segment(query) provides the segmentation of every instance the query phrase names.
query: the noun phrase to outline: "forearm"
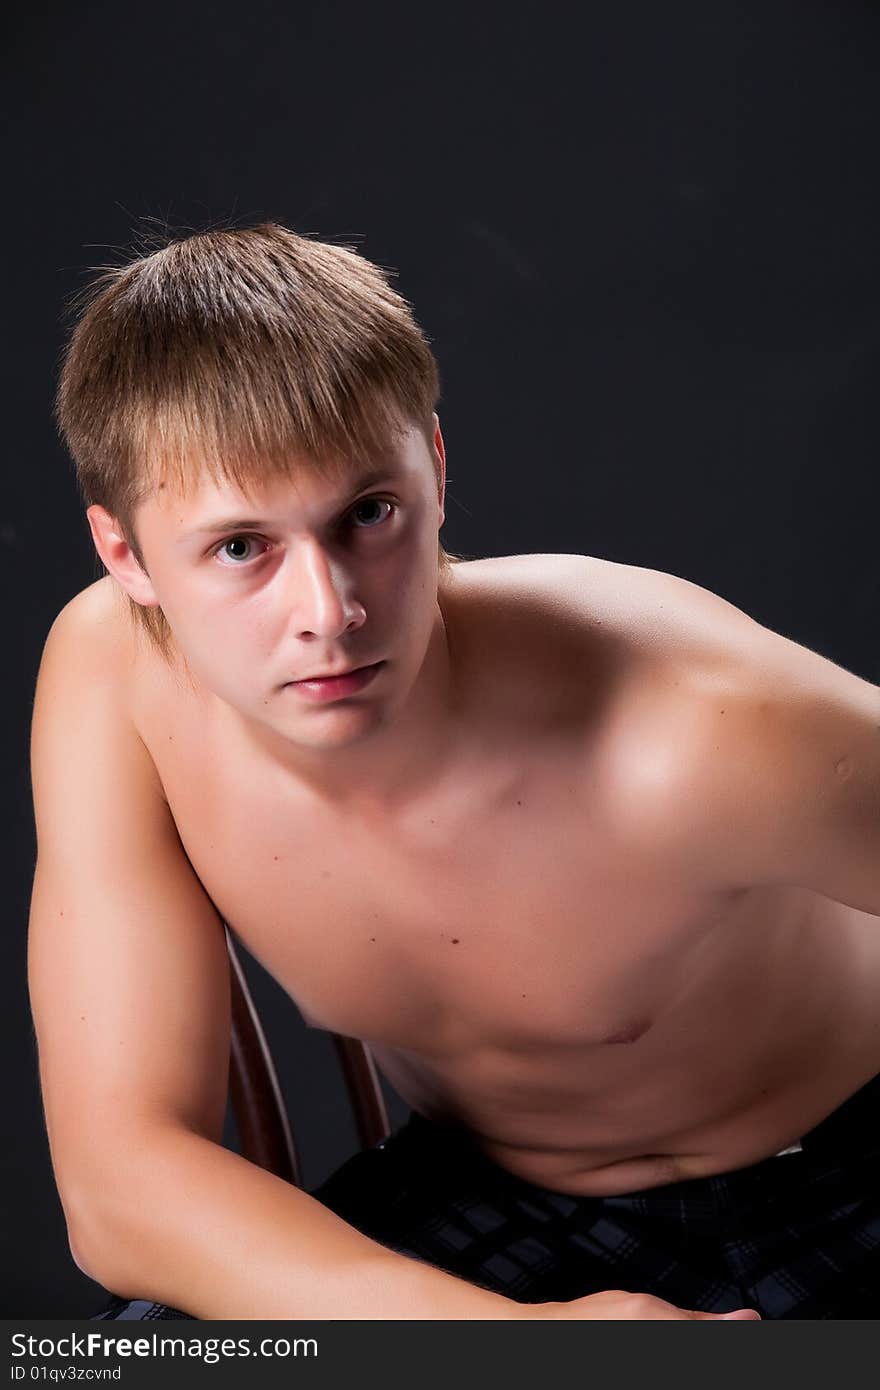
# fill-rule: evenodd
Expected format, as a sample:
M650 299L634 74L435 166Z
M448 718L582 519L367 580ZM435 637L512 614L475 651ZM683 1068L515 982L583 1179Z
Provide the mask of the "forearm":
M365 1236L307 1194L206 1139L180 1128L149 1129L125 1160L125 1174L110 1173L85 1205L75 1238L93 1277L122 1297L153 1299L206 1319L504 1319L517 1317L518 1305L430 1266L393 1252Z

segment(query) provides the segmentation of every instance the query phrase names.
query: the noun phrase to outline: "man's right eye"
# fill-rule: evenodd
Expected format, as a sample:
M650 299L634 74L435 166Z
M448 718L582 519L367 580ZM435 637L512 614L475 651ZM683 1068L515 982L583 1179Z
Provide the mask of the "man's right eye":
M255 542L262 543L258 537L244 534L226 538L215 546L211 553L212 557L216 557L227 550L227 547L246 545L250 545ZM250 557L248 555L229 558L227 553L228 562L226 567L234 567L246 563Z

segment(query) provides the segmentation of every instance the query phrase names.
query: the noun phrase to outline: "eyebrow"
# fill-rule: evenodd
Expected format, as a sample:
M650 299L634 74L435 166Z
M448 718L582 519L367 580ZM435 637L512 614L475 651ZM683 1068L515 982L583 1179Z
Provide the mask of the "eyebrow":
M272 526L274 522L266 518L234 516L220 516L211 519L182 533L176 541L179 545L197 536L224 531L244 530ZM361 491L380 482L397 481L397 475L386 467L373 469L362 475L346 496L341 505L342 509Z

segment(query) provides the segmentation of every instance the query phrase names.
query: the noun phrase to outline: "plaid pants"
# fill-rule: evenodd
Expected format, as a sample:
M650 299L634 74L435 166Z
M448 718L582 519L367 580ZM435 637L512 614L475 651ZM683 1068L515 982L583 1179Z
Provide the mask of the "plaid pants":
M511 1175L484 1157L464 1131L439 1127L416 1113L381 1145L350 1158L311 1194L350 1223L386 1246L442 1268L466 1280L525 1303L562 1301L612 1288L651 1294L684 1308L713 1312L753 1306L767 1319L873 1319L880 1316L880 1074L788 1151L739 1170L612 1197L573 1197L544 1189ZM149 1301L115 1299L97 1318L180 1318L188 1315Z

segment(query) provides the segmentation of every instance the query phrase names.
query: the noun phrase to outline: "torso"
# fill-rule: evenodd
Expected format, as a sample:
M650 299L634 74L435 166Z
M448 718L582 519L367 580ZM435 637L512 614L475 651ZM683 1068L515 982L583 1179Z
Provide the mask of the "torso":
M614 1195L745 1166L789 1146L880 1069L880 1034L875 1019L880 937L876 918L799 888L724 888L692 881L630 834L615 770L662 745L664 701L694 698L702 679L741 681L773 660L784 670L786 642L705 590L656 572L591 559L589 588L568 557L522 556L455 564L445 601L462 664L481 685L467 753L436 787L392 818L330 811L246 762L222 709L173 678L157 657L133 642L124 697L157 769L186 854L218 912L296 1002L308 1024L364 1039L394 1087L416 1110L443 1123L466 1127L493 1161L535 1183L571 1194Z

